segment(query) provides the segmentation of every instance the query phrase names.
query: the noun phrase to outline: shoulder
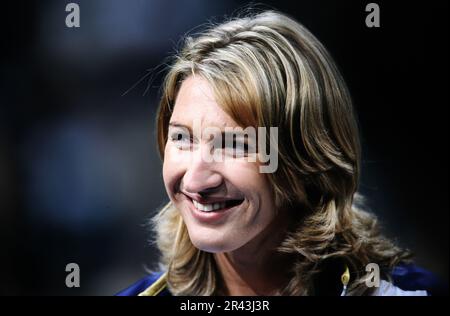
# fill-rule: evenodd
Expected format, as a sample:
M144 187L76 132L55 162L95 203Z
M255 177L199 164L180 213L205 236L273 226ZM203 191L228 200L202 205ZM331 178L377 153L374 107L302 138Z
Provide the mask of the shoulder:
M395 267L390 274L391 278L390 282L384 280L380 281L380 285L373 294L375 296L419 296L442 295L448 292L447 286L436 277L433 273L413 264L403 264Z
M116 294L116 296L169 296L171 295L167 287L166 273L162 272L154 272L139 280L127 288L123 290Z

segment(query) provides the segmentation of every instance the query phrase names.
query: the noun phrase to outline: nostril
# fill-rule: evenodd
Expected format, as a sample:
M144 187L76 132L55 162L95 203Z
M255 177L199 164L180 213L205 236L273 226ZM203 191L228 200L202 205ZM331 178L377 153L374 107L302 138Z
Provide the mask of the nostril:
M202 195L206 195L210 194L217 193L223 188L224 180L221 174L206 169L200 170L189 169L183 176L181 189L192 194Z
M204 198L207 194L208 195L219 192L221 185L219 185L215 187L210 187L202 190L199 192L198 193L200 196Z

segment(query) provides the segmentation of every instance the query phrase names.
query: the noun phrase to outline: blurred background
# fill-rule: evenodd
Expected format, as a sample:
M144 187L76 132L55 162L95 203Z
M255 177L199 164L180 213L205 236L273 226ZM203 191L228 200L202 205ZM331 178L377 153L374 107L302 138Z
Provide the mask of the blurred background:
M1 22L0 144L0 295L112 295L145 275L145 267L154 267L158 254L148 242L152 235L146 224L155 211L167 201L161 174L161 162L156 150L154 122L162 74L153 70L170 56L185 33L208 21L221 21L249 3L245 1L100 0L54 1L18 1L1 2ZM351 90L361 125L363 148L363 168L360 191L367 196L369 206L380 218L388 235L415 252L417 263L448 281L448 32L448 1L407 2L403 1L377 1L381 10L381 28L367 28L365 7L370 1L258 1L257 8L273 8L294 16L315 34L334 56ZM71 262L79 264L81 271L81 288L67 288L65 266ZM65 7L71 1L80 6L81 28L67 28Z

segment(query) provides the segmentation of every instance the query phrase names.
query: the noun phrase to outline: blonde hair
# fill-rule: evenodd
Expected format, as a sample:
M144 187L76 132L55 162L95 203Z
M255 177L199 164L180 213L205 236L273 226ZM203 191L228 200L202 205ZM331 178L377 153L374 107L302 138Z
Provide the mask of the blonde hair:
M157 120L158 145L162 159L167 138L168 125L180 85L189 76L194 74L206 79L213 89L218 104L241 126L277 126L279 131L278 144L279 163L277 171L268 175L273 188L277 208L288 208L298 220L294 229L286 233L286 238L278 250L296 256L296 261L292 268L292 280L280 293L287 295L310 295L315 293L314 279L322 270L323 263L329 259L339 259L349 266L351 273L350 294L366 294L370 290L363 285L366 263L377 262L383 271L388 271L408 255L380 235L375 217L355 206L360 168L360 150L358 129L349 92L334 62L322 44L303 26L288 16L270 10L233 19L225 23L211 27L195 37L186 37L183 48L176 56L165 79ZM162 263L167 271L167 279L171 292L176 295L213 295L219 293L221 279L212 254L201 251L192 245L180 212L169 202L153 219L158 247L162 254Z

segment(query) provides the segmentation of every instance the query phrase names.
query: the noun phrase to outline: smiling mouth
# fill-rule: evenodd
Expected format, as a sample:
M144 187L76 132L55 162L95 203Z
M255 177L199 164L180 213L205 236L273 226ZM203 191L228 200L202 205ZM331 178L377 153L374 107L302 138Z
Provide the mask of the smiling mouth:
M218 212L223 211L241 204L244 200L245 199L229 200L211 203L201 203L195 200L191 199L192 202L195 208L200 211L205 212Z

